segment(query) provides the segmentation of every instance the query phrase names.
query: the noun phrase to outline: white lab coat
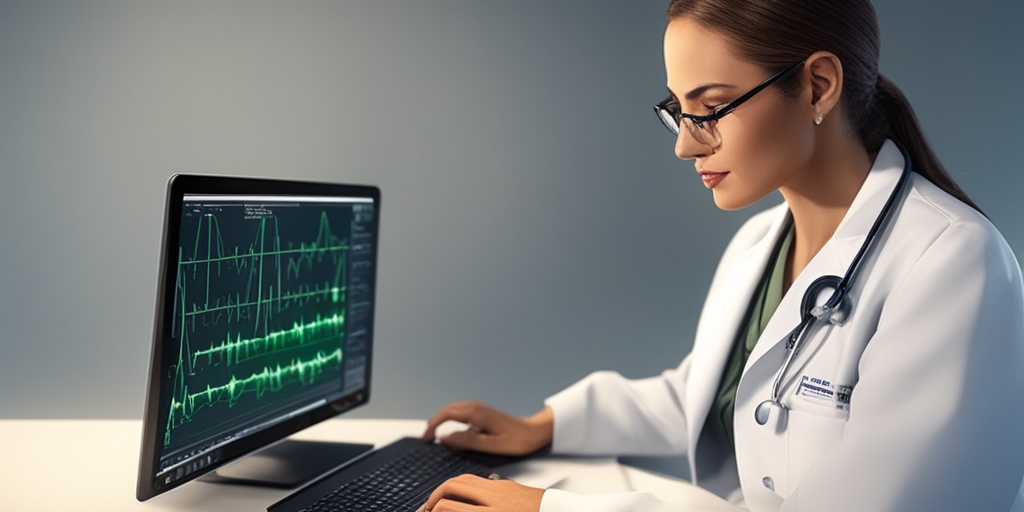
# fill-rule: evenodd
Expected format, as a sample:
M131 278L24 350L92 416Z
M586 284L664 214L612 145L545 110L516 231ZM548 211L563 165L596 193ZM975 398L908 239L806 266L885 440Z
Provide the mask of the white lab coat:
M903 157L895 145L886 141L870 173L835 234L794 281L750 355L737 390L735 418L736 459L701 443L701 432L728 357L756 287L784 225L788 210L784 204L752 217L734 237L718 266L700 318L693 349L678 367L648 379L628 380L612 372L597 372L547 400L555 415L553 449L556 453L686 455L696 483L752 511L866 512L938 511L1024 511L1021 485L1024 474L1024 304L1020 266L1002 236L984 217L915 174L886 231L868 258L850 293L853 308L845 324L813 329L787 377L781 397L789 409L785 429L774 423L781 415L774 410L768 426L755 424L754 408L771 395L771 386L786 354L784 338L799 322L803 292L819 275L843 276L903 170ZM585 510L589 512L685 510L646 494L580 496L549 489L543 498L542 512Z

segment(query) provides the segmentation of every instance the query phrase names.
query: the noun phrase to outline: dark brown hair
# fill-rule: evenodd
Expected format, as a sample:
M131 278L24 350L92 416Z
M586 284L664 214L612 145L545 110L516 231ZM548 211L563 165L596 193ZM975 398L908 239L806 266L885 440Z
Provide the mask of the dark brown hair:
M843 65L843 88L841 98L847 122L870 152L877 152L887 137L906 147L915 171L948 193L979 211L978 207L952 179L931 148L907 99L895 85L879 73L880 33L876 12L869 0L671 0L667 15L669 21L679 18L690 19L730 40L741 57L772 72L798 61L817 51L827 51L836 55ZM787 92L794 93L792 81ZM780 84L785 92L787 84Z

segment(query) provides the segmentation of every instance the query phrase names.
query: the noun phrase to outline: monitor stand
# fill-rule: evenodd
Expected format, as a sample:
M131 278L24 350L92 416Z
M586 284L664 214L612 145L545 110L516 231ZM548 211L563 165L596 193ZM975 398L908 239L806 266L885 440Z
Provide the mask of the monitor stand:
M247 456L235 462L197 479L208 482L261 486L280 488L294 488L372 450L374 445L290 440L286 440Z

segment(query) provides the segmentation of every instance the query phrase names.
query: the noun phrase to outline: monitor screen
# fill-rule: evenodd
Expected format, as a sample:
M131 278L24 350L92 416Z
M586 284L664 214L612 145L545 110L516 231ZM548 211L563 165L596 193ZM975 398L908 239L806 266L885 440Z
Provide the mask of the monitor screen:
M169 180L149 382L146 400L137 497L144 500L178 486L311 425L368 402L373 333L377 243L380 195L376 187L250 178L178 175Z

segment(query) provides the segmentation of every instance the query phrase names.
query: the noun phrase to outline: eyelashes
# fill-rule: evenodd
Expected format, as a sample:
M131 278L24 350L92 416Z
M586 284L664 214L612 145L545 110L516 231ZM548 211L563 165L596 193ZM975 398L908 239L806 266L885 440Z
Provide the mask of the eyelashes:
M708 102L701 102L701 107L704 111L698 115L711 115L715 114L728 104L726 103L709 104ZM683 112L679 101L673 97L671 100L665 103L665 108L672 113L677 115Z
M727 104L720 104L714 105L702 104L702 105L708 113L710 115L715 114Z

